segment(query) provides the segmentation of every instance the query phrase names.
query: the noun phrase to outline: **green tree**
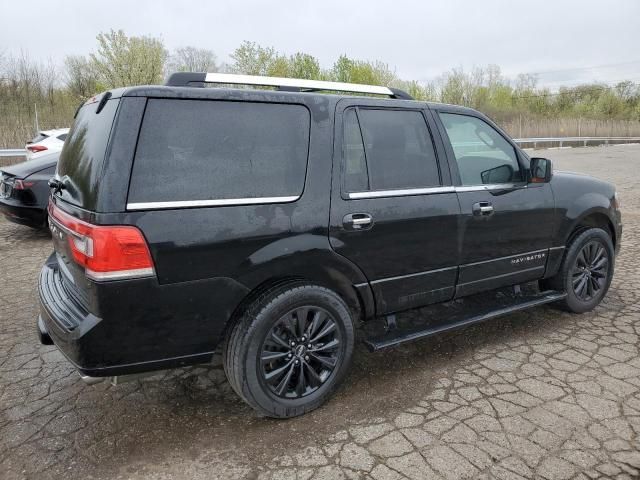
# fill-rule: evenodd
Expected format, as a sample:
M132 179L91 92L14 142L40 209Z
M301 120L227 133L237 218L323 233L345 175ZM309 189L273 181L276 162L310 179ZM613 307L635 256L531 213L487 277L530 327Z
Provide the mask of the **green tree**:
M348 83L352 81L351 78L351 73L353 66L354 62L344 55L341 55L334 64L332 69L330 73L333 80L340 82L344 82Z
M614 92L610 90L604 90L597 100L595 107L596 112L603 116L607 118L614 118L618 116L623 110L623 106L622 102L618 96L616 96Z
M89 60L84 56L70 55L64 58L64 63L66 72L66 85L70 93L74 96L81 99L86 98L98 92L98 81L97 76Z
M289 75L294 78L313 79L321 79L321 71L319 61L311 55L299 52L292 55L289 59Z
M387 64L378 61L374 62L350 59L345 55L341 55L334 64L331 71L332 80L340 82L388 86L398 80L394 72L389 68Z
M272 60L268 65L266 75L274 77L290 77L290 66L289 61L286 56L280 55L275 55Z
M422 84L416 81L406 81L398 79L393 82L391 86L395 87L407 92L412 97L417 100L424 101L436 101L437 99L436 90L434 85L430 83L426 84Z
M231 70L237 73L252 75L269 75L269 72L274 70L273 65L278 56L274 48L270 47L265 48L259 45L254 42L244 41L230 56L233 61Z
M445 75L442 81L442 85L440 93L440 98L442 102L451 104L464 105L469 105L469 100L466 94L466 90L467 78L462 70L455 69Z
M216 56L214 52L210 50L202 48L197 48L190 45L185 47L177 48L168 58L168 73L177 72L213 72L217 71Z
M167 57L167 53L160 39L145 36L139 37L129 37L121 30L116 31L112 30L107 33L101 33L96 37L99 45L97 52L90 54L90 60L99 82L106 89L130 85L157 84L162 83L164 67Z

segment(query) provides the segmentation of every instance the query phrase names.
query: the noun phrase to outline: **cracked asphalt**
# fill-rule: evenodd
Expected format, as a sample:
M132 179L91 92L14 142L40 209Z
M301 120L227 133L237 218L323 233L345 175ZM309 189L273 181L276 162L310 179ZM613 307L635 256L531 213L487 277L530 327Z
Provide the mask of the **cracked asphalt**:
M638 230L640 223L640 145L538 151L535 155L554 159L556 168L589 173L616 183L621 197L625 230L611 290L602 305L588 314L573 315L545 306L392 350L371 355L359 346L351 374L340 392L325 406L305 416L283 422L261 418L236 398L224 377L219 360L210 365L175 370L114 387L105 383L87 387L55 348L39 345L35 332L37 311L37 273L51 249L49 237L0 219L0 479L236 479L325 479L534 478L555 479L640 477L640 357L638 353L640 329L640 248Z

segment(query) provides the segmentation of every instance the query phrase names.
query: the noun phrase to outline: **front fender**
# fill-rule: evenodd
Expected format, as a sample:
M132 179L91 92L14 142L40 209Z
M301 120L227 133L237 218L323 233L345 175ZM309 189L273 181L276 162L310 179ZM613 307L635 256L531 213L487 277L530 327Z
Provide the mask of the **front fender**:
M551 183L556 203L557 228L553 246L565 246L578 226L584 223L587 218L599 219L598 224L605 220L615 235L619 221L619 213L614 206L615 187L611 184L588 176L560 172L555 174Z

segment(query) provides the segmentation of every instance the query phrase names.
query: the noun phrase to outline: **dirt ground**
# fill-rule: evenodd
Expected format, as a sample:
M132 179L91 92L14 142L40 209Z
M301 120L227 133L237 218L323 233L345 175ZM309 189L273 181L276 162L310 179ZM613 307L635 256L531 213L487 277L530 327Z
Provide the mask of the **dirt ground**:
M261 479L542 478L638 478L640 467L640 359L638 352L640 329L640 193L640 145L537 151L535 155L553 158L556 168L589 173L616 183L622 200L625 230L612 288L603 304L590 314L570 315L545 306L374 355L358 346L353 370L339 393L325 406L301 418L281 422L261 418L235 397L219 364L181 369L115 387L105 384L87 387L55 348L39 345L35 332L37 312L37 273L52 247L47 235L0 220L0 479L45 478Z

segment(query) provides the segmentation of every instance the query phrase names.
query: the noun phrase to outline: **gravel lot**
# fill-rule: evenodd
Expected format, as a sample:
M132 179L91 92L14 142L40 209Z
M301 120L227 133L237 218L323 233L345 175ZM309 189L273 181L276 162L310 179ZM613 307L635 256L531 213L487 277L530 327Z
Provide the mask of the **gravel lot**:
M304 417L282 422L260 418L233 395L219 364L178 370L114 387L104 384L87 387L55 348L40 346L34 333L37 310L36 274L51 249L49 237L0 219L0 479L18 478L299 479L369 478L380 479L465 478L638 478L640 470L640 359L638 352L640 329L640 248L638 230L640 223L640 145L540 151L535 153L556 160L556 168L590 173L617 183L623 204L625 231L613 285L604 303L592 313L571 316L546 306L379 354L369 354L359 346L351 375L339 394L324 407Z

